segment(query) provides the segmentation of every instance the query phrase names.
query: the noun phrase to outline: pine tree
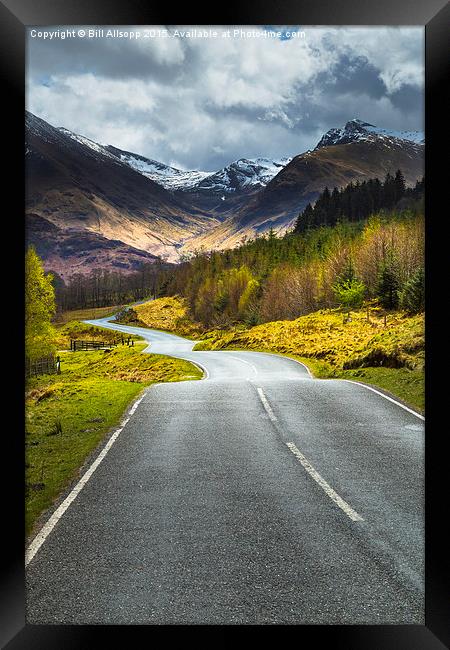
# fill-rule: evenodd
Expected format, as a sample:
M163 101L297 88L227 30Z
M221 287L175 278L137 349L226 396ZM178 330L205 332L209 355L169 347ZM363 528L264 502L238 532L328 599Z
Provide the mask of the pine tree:
M398 169L395 175L394 182L394 190L395 202L397 202L403 197L405 193L406 187L405 179L400 169Z
M302 213L300 213L295 224L294 233L300 233L304 232L309 228L313 226L314 222L314 210L309 202L304 209Z
M425 273L423 268L419 268L405 284L400 294L400 308L411 314L422 312L425 308Z
M393 176L388 172L387 172L383 186L383 192L382 207L386 209L392 208L395 203L396 199L396 195L395 180Z
M393 258L388 258L380 269L376 289L377 297L379 298L381 305L387 309L394 309L398 306L399 300L399 293L400 285L397 266Z

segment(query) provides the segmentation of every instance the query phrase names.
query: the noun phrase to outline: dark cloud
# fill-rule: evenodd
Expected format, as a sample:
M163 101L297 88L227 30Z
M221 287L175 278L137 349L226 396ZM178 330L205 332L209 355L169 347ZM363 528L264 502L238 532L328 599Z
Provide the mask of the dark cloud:
M409 85L404 85L398 90L394 92L390 95L390 99L394 107L395 107L406 114L422 113L423 110L424 96L422 89Z
M423 30L392 28L306 28L306 41L299 42L292 38L273 41L219 39L208 41L169 38L140 41L121 39L72 39L46 41L29 38L27 50L27 104L29 109L56 126L63 126L100 142L109 143L185 169L216 170L238 158L264 156L277 158L294 155L314 146L325 131L357 117L387 129L423 129Z

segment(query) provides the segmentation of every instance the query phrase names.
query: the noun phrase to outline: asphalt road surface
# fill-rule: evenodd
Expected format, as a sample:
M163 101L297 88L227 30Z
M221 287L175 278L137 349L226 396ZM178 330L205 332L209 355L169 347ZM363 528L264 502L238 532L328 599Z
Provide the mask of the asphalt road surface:
M341 380L313 380L304 365L276 355L236 351L192 352L194 342L162 332L112 324L105 319L87 322L141 335L151 343L147 351L190 359L205 369L205 380L151 385L98 466L27 564L27 623L57 624L424 624L424 443L423 418L361 385Z

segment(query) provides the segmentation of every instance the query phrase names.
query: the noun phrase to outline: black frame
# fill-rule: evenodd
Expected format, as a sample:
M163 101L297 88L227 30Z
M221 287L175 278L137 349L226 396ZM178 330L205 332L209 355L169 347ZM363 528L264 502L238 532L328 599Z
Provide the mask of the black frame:
M31 25L71 24L126 25L180 24L184 25L269 24L332 25L425 25L426 89L426 183L427 369L426 392L427 413L426 464L426 625L381 626L302 626L298 640L311 632L313 644L326 644L341 650L439 650L450 645L450 613L447 606L449 553L443 508L446 495L445 456L445 415L438 412L441 404L438 393L442 380L437 378L440 358L432 345L433 338L440 344L446 340L445 320L432 307L431 282L442 274L437 264L444 258L445 237L441 233L447 215L443 212L447 178L447 163L439 165L439 153L444 153L448 99L445 92L448 79L450 8L441 0L321 0L285 0L282 6L277 0L237 2L230 0L213 14L205 6L186 4L171 15L167 7L140 0L81 0L0 0L0 61L5 115L1 135L10 137L10 144L5 149L11 181L17 180L16 191L8 181L2 192L4 219L8 219L5 234L14 253L12 265L8 262L7 287L13 277L16 284L13 312L7 311L8 353L12 358L5 368L18 368L8 406L19 426L4 427L2 441L8 448L4 453L3 473L7 466L12 474L4 489L2 520L4 527L2 541L6 544L1 585L1 646L14 650L21 648L95 648L106 641L105 634L112 631L115 642L133 644L137 632L152 641L153 626L52 626L25 625L23 481L23 439L19 432L23 431L23 384L22 361L16 351L23 348L23 326L19 319L23 306L23 259L24 229L19 196L24 190L24 144L25 28ZM11 305L11 296L9 292L4 298L5 304ZM208 630L217 631L215 626L195 626ZM18 322L11 329L13 315ZM251 632L260 626L248 626Z

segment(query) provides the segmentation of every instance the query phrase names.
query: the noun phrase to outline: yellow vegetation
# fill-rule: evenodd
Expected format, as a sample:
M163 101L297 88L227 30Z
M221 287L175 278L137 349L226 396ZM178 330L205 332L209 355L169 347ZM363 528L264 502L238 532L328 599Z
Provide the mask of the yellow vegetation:
M174 332L184 336L195 338L202 334L204 328L200 324L192 322L188 315L186 300L178 296L173 297L165 297L134 306L134 308L138 315L140 323L150 328L159 329Z
M384 324L384 318L374 310L368 321L366 310L353 311L349 322L344 322L343 315L338 309L318 311L291 321L276 321L263 324L244 331L221 332L217 331L209 333L205 341L197 345L195 349L220 349L228 347L240 347L250 349L266 349L324 361L337 369L380 366L395 368L405 367L416 370L424 369L424 315L417 315L412 317L400 312L393 312L387 315L386 328Z

